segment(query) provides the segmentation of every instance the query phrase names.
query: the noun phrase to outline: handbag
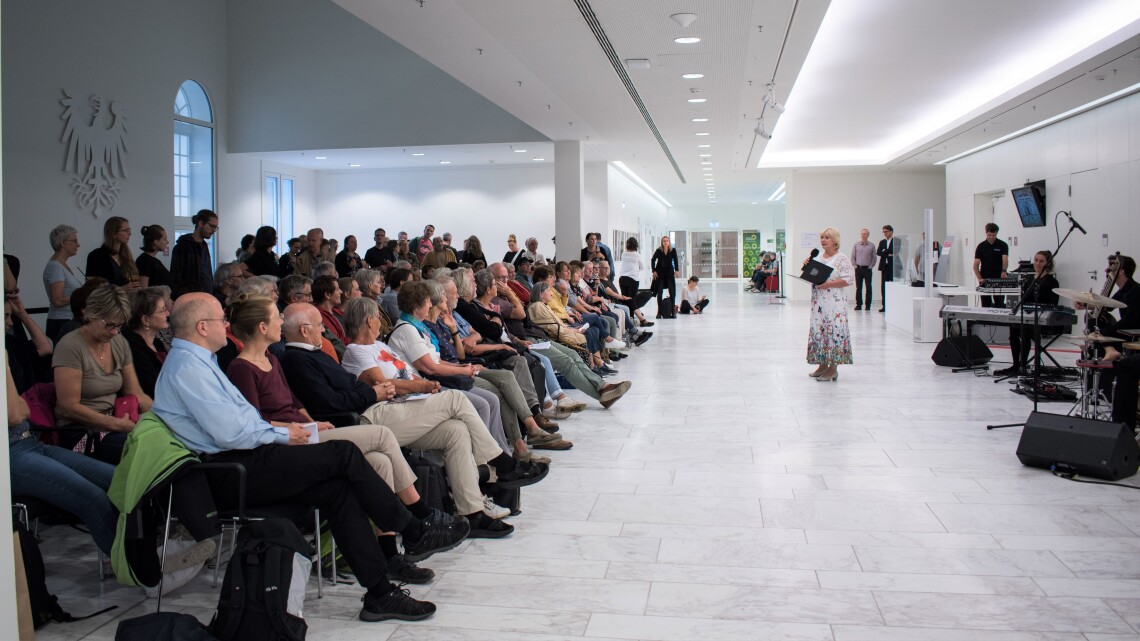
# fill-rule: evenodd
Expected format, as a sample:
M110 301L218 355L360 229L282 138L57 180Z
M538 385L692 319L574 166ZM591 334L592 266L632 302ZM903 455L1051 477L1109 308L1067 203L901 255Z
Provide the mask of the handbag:
M439 383L442 388L463 391L470 391L473 387L473 377L462 375L433 375L424 373L422 376L427 379Z

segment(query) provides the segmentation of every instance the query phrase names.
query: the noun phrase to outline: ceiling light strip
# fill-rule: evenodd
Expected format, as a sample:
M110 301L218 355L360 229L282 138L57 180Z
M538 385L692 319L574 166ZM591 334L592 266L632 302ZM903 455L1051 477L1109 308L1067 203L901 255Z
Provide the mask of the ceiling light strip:
M626 88L631 98L671 164L682 184L687 182L680 168L632 81L628 75L621 60L617 55L609 39L597 18L588 0L575 0L576 4L618 77Z
M943 165L995 146L1077 115L1140 91L1140 82L1125 88L1023 128L968 150L935 163L937 165Z

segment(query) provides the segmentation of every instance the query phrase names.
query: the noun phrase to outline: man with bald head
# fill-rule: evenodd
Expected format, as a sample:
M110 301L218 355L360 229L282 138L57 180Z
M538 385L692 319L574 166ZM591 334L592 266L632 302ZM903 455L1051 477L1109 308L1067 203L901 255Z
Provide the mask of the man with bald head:
M431 524L414 517L372 468L357 447L348 440L309 444L309 430L297 423L275 426L265 421L218 367L212 354L226 344L226 320L219 302L209 294L193 293L179 297L169 318L175 338L156 385L156 400L152 410L187 447L207 461L241 463L247 471L246 503L251 506L293 503L317 507L329 521L333 533L361 585L367 589L360 618L365 621L425 619L435 612L434 604L414 599L388 582L386 561L369 520L384 530L402 533L407 557L413 562L458 545L466 536L470 526L464 521ZM211 489L219 509L236 508L230 478L211 477Z

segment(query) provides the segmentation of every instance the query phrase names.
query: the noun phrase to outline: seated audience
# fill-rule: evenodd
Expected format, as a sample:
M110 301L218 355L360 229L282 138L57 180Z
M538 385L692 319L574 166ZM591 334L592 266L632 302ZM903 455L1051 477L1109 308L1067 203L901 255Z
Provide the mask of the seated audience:
M118 514L107 495L115 469L113 465L84 456L69 449L43 444L30 433L30 411L26 402L17 393L10 367L6 376L11 494L13 498L28 497L39 499L78 517L82 521L102 552L109 557L116 532ZM6 312L6 322L11 322L10 315Z
M359 617L364 621L421 620L434 614L435 605L411 598L407 591L394 587L387 578L388 565L369 520L385 531L402 533L406 557L415 562L460 544L470 528L466 521L429 522L414 516L369 465L361 451L346 440L308 444L309 432L296 422L280 428L266 422L216 366L211 354L226 343L224 314L219 303L207 294L186 294L176 302L171 318L176 338L157 385L155 413L188 448L217 462L240 462L247 470L246 504L252 507L290 502L319 508L360 584L367 590ZM219 491L230 482L220 474L209 477L219 509L233 509L232 492Z
M235 262L220 264L213 275L213 295L218 300L220 305L224 306L229 296L233 294L244 281L244 273L240 263Z
M128 296L122 288L107 284L93 291L87 301L84 325L61 339L54 352L53 365L57 397L56 422L57 427L80 426L98 428L100 434L94 448L94 457L113 465L118 463L127 434L134 428L135 420L127 417L117 406L119 397L133 397L139 413L149 411L152 398L142 390L135 372L129 343L120 333L132 314Z
M141 290L131 296L131 314L126 326L121 333L129 345L136 377L144 393L153 398L156 382L167 351L166 347L158 337L160 331L168 328L169 310L167 306L167 293L164 288L154 287Z
M377 269L373 269L369 268L360 270L352 277L356 282L361 295L374 301L379 302L384 290L384 275Z
M342 301L342 293L337 279L333 276L326 275L315 278L311 288L312 294L312 304L319 311L327 339L332 341L336 350L338 358L343 358L344 348L348 341L342 324L335 311Z
M543 281L536 284L528 310L528 315L533 322L544 330L549 338L572 349L584 351L589 354L591 370L600 377L606 374L604 362L600 353L600 343L590 331L591 327L584 325L574 327L554 312L550 304L554 301L554 290L549 282Z
M64 323L56 336L50 337L56 344L65 335L81 327L84 323L83 315L87 304L87 300L91 293L100 286L108 282L104 279L97 277L89 279L79 288L72 293L69 302L72 314L72 319Z
M379 301L381 309L387 317L390 326L394 326L399 319L400 313L397 301L398 291L404 284L413 280L413 274L411 270L400 266L398 262L396 268L389 272L387 279L388 287Z
M459 512L469 520L475 535L484 538L498 538L514 530L504 523L498 523L483 513L483 500L478 485L478 464L494 465L501 483L513 482L516 487L536 482L547 474L549 468L540 464L516 462L496 444L466 397L452 390L440 391L415 400L396 403L387 402L398 394L423 393L428 389L427 382L378 380L369 385L325 357L316 346L322 337L311 329L317 317L311 307L296 305L286 309L284 329L287 345L283 368L292 391L316 417L355 412L367 423L387 426L395 435L401 446L422 449L443 449L445 468ZM385 352L374 344L361 347L372 351L371 362L378 364Z

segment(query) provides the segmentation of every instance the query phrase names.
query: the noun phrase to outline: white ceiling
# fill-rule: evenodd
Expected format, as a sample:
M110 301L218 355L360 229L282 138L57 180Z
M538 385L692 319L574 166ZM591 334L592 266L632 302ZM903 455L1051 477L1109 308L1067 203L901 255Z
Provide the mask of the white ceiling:
M583 140L593 158L623 162L676 206L709 205L704 169L711 166L718 204L741 204L765 200L795 166L881 164L918 169L1140 81L1140 0L803 0L527 0L334 0L336 3L554 140ZM438 167L445 155L455 166L550 161L552 144L540 153L515 154L507 145L485 145L424 148L425 156L410 157L411 149L348 150L260 155L291 164L348 170L348 162L359 162L363 168ZM591 8L619 60L648 59L650 69L625 69L665 143L660 145L583 17ZM776 133L767 145L752 134L762 110L765 85L775 75L777 98L788 106L779 121L770 109L765 114L765 128ZM687 29L669 17L680 11L699 14ZM768 169L755 169L760 155L782 158ZM673 37L701 36L699 45L674 44ZM687 81L679 76L691 71L706 77Z

